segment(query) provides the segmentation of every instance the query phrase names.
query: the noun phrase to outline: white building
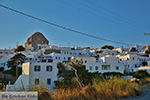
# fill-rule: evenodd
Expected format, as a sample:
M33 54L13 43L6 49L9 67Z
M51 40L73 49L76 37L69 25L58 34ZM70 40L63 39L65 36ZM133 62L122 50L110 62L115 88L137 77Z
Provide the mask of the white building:
M4 71L5 70L11 69L7 67L7 62L10 58L14 56L14 49L13 48L11 49L0 49L0 67L4 67Z
M57 68L57 62L50 62L46 61L48 62L31 62L23 63L22 70L22 76L21 74L13 85L7 85L7 91L20 90L31 90L36 88L39 87L47 88L49 90L53 92L54 82L55 81L57 80L58 69Z
M15 54L10 54L12 55L4 56L0 59L0 67L4 67L4 71L7 70L8 70L12 68L8 68L7 63L7 61L11 59L14 55Z
M14 48L10 49L0 49L0 57L3 56L10 55L8 54L13 54L15 50Z
M70 53L72 56L78 55L82 56L80 55L87 57L89 57L93 55L93 53L89 51L91 50L89 49L86 49L82 50L71 50Z
M46 59L47 58L51 58L55 61L64 62L66 62L70 60L71 56L70 54L63 54L52 52L54 53L48 54L46 54L42 56Z
M107 72L117 72L124 73L124 67L122 63L120 63L119 58L115 57L117 56L108 55L103 57L98 58L92 57L79 57L75 58L78 60L82 59L83 60L83 64L87 65L86 66L86 70L88 70L90 72L98 72L102 73Z
M132 72L136 71L137 68L141 66L142 66L142 62L145 61L149 61L150 59L149 57L146 57L140 56L137 54L126 54L124 55L118 55L117 57L121 58L120 59L120 63L121 61L124 65L126 71L128 72Z

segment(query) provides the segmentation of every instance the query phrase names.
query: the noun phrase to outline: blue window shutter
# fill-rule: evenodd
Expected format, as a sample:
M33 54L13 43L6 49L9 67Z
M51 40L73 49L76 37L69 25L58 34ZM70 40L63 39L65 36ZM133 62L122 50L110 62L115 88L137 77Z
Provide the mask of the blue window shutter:
M46 71L48 71L48 66L46 66Z
M34 71L36 71L36 66L34 66Z
M50 71L52 71L52 65L50 68Z
M47 84L50 85L51 83L51 79L49 77L47 80Z
M39 71L41 71L41 66L39 66Z

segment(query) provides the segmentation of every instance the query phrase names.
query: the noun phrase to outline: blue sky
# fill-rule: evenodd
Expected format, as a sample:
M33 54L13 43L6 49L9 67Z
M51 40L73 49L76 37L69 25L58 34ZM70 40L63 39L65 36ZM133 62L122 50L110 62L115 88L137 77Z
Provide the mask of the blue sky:
M148 0L0 0L0 3L4 5L26 13L60 25L89 34L110 40L128 43L143 45L150 45L150 36L145 36L143 32L150 33L150 23L149 25L150 19L150 1ZM70 46L78 46L85 47L89 46L93 48L99 48L104 45L112 45L116 47L120 47L123 45L95 39L74 33L56 27L27 17L8 10L1 7L0 8L0 48L7 48L11 47L12 48L16 46L16 42L19 42L19 45L24 45L28 37L32 35L35 32L42 32L50 42L50 45L64 46L68 46L68 41L70 44ZM127 46L126 44L122 46Z

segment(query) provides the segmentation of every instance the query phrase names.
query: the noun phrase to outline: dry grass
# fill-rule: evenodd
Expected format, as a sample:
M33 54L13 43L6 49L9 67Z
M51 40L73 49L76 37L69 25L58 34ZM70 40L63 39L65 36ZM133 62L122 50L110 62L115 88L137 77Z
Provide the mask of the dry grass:
M102 81L98 79L94 79L93 82L94 83L93 85L89 85L84 87L85 90L76 88L72 89L68 89L66 90L62 89L58 89L56 94L53 94L49 92L45 93L47 95L48 99L55 100L114 100L122 98L126 98L140 95L142 92L141 88L137 83L133 83L127 80L124 80L120 78L118 80L117 78L113 80L108 80ZM41 99L45 97L42 96L45 96L43 91L39 91L39 95L40 100L43 100ZM42 99L44 100L46 100L46 99Z
M139 82L141 86L142 89L150 89L150 77L146 78L142 80L139 81L141 82Z

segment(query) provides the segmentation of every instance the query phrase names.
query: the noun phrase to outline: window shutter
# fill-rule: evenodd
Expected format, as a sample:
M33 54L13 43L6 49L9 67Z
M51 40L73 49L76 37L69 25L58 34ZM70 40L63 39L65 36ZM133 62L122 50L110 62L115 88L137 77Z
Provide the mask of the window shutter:
M52 71L52 66L50 66L50 71Z
M48 71L48 66L46 66L46 71Z
M36 71L36 66L34 66L34 71Z
M41 66L39 66L39 71L41 71Z

